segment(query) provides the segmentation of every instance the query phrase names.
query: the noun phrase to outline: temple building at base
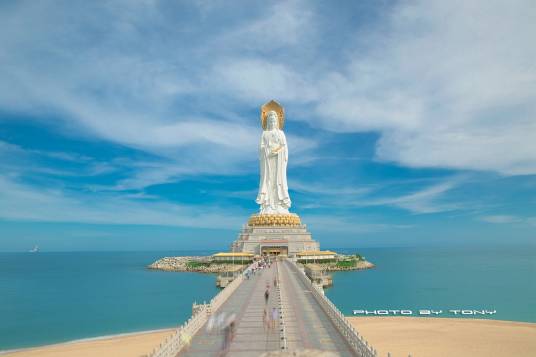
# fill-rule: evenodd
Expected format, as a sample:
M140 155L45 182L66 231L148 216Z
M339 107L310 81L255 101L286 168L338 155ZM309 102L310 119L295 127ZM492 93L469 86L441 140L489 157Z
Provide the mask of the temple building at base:
M303 251L296 254L297 261L301 263L313 263L327 261L333 261L336 257L337 253L330 251Z
M315 251L319 251L319 243L313 240L310 233L297 214L287 213L289 214L261 214L251 216L247 224L243 226L238 238L231 246L231 252L238 252L251 253L257 255L285 255L293 257L302 252Z

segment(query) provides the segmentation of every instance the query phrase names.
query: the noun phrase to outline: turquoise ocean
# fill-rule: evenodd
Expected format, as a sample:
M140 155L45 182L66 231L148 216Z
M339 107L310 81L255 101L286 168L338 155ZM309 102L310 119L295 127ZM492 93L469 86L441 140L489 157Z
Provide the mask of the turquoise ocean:
M215 286L215 276L195 273L179 273L152 271L144 267L162 256L211 254L211 251L170 251L166 252L122 252L0 253L0 350L21 348L101 336L178 326L190 316L192 302L208 300L219 291ZM481 309L496 310L493 319L536 322L536 247L520 247L396 248L334 249L339 252L354 253L358 252L377 265L371 270L334 273L334 286L326 290L326 295L348 316L356 309L377 310L381 309L406 310L432 309L445 311L451 309ZM444 313L443 317L455 317Z

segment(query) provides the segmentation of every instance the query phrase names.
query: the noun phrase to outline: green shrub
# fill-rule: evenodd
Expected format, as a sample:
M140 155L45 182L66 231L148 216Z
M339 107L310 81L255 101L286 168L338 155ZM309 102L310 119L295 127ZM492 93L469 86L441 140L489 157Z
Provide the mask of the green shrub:
M336 262L336 259L314 259L316 260L310 259L298 259L297 262L307 264L307 263L312 264L317 264L332 263Z
M252 260L234 260L234 263L232 260L226 261L217 261L215 260L211 263L214 264L228 264L243 265L247 265L251 264Z
M351 259L353 260L346 260L338 261L336 265L338 267L353 267L356 265L357 261L356 259Z
M190 268L197 268L206 267L210 266L210 263L206 262L190 261L189 260L186 264L187 267Z

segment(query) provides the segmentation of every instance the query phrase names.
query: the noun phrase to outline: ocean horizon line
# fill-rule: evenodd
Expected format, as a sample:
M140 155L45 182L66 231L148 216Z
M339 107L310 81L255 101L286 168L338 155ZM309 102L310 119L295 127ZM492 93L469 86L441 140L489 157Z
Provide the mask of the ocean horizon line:
M497 248L510 248L514 249L522 247L528 247L536 249L536 244L529 242L522 242L515 244L510 244L495 242L492 243L482 244L469 243L463 244L441 244L403 245L392 245L349 247L324 247L323 250L342 250L379 249L423 249L460 248L458 249L467 248L492 249ZM97 249L81 250L52 250L40 249L38 253L135 253L137 252L142 253L175 252L208 252L229 251L227 246L222 248L192 248L152 249L124 249L120 250L116 249L104 250ZM25 250L8 250L4 251L0 250L0 254L13 253L32 253L29 248Z

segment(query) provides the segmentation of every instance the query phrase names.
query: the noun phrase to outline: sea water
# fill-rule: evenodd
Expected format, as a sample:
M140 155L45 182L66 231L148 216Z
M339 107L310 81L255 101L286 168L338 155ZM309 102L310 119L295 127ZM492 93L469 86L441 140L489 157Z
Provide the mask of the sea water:
M0 253L0 350L40 345L85 338L178 326L190 317L193 301L201 302L210 300L218 291L215 285L215 276L210 274L165 272L146 269L147 265L164 256L210 254L206 252L100 252L44 253Z
M326 289L326 294L345 315L353 315L355 310L364 310L368 315L360 311L356 316L383 316L374 314L387 312L388 316L401 316L400 310L410 311L413 316L421 316L475 318L536 322L536 247L479 247L435 248L382 248L357 250L377 267L369 270L333 273L334 287ZM419 315L420 310L436 311L434 315ZM339 249L336 251L349 253L357 251Z
M205 255L213 252L104 252L44 253L0 253L0 350L28 347L85 338L178 326L190 316L192 302L207 301L219 291L215 286L215 274L165 272L149 270L145 267L160 257L182 255ZM536 322L536 252L534 248L521 247L517 248L392 248L336 250L351 253L359 252L376 265L375 269L334 273L334 287L327 289L326 294L344 313L350 315L354 309L376 310L381 309L438 309L496 309L495 319Z

